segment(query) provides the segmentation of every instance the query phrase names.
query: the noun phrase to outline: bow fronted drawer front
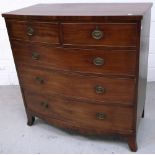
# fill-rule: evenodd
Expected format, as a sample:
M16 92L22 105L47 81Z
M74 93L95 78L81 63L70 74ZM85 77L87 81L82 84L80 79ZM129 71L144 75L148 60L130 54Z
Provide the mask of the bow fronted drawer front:
M39 66L39 67L52 69L64 71L80 73L84 74L105 75L109 75L120 76L129 77L127 76L135 77L136 75L136 58L137 52L134 50L109 50L103 49L99 50L89 49L79 49L69 48L71 49L42 45L36 45L28 43L22 44L21 42L17 41L13 41L14 47L13 45L14 52L16 56L15 58L17 63L20 64L28 64L32 66Z
M62 95L67 97L81 99L94 102L100 102L104 103L105 102L118 104L129 105L133 105L134 98L135 84L135 80L133 79L126 79L102 77L94 76L89 76L74 74L75 73L69 74L57 71L48 71L44 70L25 66L26 65L22 65L18 67L18 69L21 74L20 78L22 83L25 90L33 90L33 92L39 92L44 91L44 93L49 94L57 94Z
M132 132L133 128L132 122L133 118L133 109L130 107L123 107L115 106L107 105L109 106L103 105L99 105L91 104L87 102L81 102L74 100L65 100L59 96L38 94L31 93L31 91L26 91L26 102L27 100L29 110L30 110L46 119L46 118L50 118L50 119L63 121L67 123L69 127L74 126L77 128L84 128L87 133L93 133L93 131L97 131L96 132L101 134L103 132L109 132L109 131L117 133L121 132L123 133Z

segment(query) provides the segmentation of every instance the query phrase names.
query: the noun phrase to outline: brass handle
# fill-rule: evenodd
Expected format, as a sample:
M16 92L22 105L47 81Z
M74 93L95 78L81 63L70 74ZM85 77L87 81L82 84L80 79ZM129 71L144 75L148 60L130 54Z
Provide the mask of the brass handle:
M32 59L35 60L39 60L40 56L39 53L35 52L33 52L32 55Z
M32 27L28 27L27 30L27 35L30 36L34 35L34 29Z
M38 76L38 78L37 76L35 80L40 84L43 84L44 83L44 79L43 78Z
M41 101L41 105L45 108L48 108L49 106L47 101L43 101L42 103Z
M93 31L92 32L92 36L94 39L99 40L99 39L103 38L103 32L97 28Z
M96 117L100 120L105 120L107 118L106 114L102 112L98 112L97 114L96 112Z
M95 87L95 90L96 94L104 94L105 92L105 88L101 86L99 86L99 85Z
M97 66L102 66L104 63L104 59L100 57L96 57L95 59L94 57L93 64Z

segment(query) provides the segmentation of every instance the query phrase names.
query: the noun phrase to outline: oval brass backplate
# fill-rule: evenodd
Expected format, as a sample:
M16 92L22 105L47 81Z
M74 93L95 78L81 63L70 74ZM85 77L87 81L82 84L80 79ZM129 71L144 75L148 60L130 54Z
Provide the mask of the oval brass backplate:
M48 107L48 102L46 101L42 101L41 104L44 108L48 108L49 106Z
M103 39L103 32L101 30L95 29L96 30L92 31L92 37L97 40L101 39L102 37Z
M40 56L40 54L36 52L32 52L32 59L35 60L39 60Z
M97 85L95 88L96 95L97 94L104 94L105 92L105 88L103 86Z
M43 84L44 83L44 79L42 77L38 76L35 78L36 82L40 83L38 84Z
M96 117L100 120L105 120L107 118L106 114L102 112L98 112L97 114L96 112Z
M27 29L27 35L30 36L34 35L34 30L30 25Z
M97 57L93 59L93 64L96 66L100 66L104 65L104 59L100 57Z

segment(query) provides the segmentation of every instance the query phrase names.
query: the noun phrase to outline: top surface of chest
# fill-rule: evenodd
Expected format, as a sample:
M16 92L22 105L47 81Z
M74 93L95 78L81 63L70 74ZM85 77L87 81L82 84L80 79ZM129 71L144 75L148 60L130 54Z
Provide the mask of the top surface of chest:
M88 17L90 16L94 17L97 16L104 17L115 18L118 16L125 19L132 20L137 20L142 18L142 17L145 13L152 5L152 3L99 3L95 4L91 3L73 4L74 3L70 4L40 4L28 7L14 11L8 13L4 13L3 16L9 18L19 18L24 16L26 18L32 16L35 18L38 17L43 17L47 16L50 17L52 16L59 17L63 18L63 16L72 16L78 17L80 16L84 18L84 17Z

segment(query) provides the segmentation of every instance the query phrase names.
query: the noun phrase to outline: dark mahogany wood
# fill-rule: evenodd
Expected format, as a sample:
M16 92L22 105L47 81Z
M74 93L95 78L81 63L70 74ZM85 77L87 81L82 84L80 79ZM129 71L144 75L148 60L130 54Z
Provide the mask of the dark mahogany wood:
M105 17L109 19L122 19L120 18L127 20L139 20L142 18L146 11L150 9L152 5L152 3L95 3L80 3L76 4L72 3L74 4L40 4L18 10L3 14L3 17L8 18L14 18L21 19L23 18L28 19L32 19L30 18L36 19L40 18L41 19L45 17L48 19L48 18L55 19L62 19L68 16L71 20L74 16L76 19L80 18L89 19L89 17Z
M32 126L35 120L35 117L31 114L29 113L31 112L27 113L27 118L28 120L27 125Z
M39 92L43 90L44 90L44 93L48 94L52 93L53 94L62 94L62 95L75 98L79 98L89 100L103 102L108 102L121 103L127 105L133 105L134 98L135 80L131 79L126 79L105 77L91 76L78 75L70 74L54 71L51 70L50 72L43 70L35 68L35 69L25 66L21 64L23 66L18 66L19 71L21 74L20 76L23 87L26 90L32 89L35 93L37 91ZM105 90L106 91L98 95L96 92L96 87L98 86L102 86ZM41 82L36 78L39 78L43 81Z
M23 44L21 42L17 41L13 41L13 49L16 56L15 58L18 64L28 64L33 66L37 66L51 69L67 71L73 72L88 73L100 75L106 75L129 76L134 77L136 74L136 50L106 50L102 49L98 50L90 49L72 49L57 47L50 46L37 44L37 45L27 43ZM104 61L102 65L98 66L94 64L94 60L99 57ZM36 58L33 57L36 56Z
M137 146L136 135L133 134L133 135L127 137L128 144L130 149L132 150L130 151L136 152L138 148Z
M59 44L59 31L58 27L59 27L57 23L43 22L36 22L18 21L10 20L7 22L7 26L8 26L10 30L9 33L11 39L15 38L15 39L28 41L33 42L45 42L53 44ZM32 35L28 35L29 28L33 29ZM15 22L16 24L13 23Z
M58 96L50 95L34 94L31 93L31 90L29 91L26 90L25 93L27 97L26 98L28 105L29 109L34 112L42 114L45 118L48 117L61 120L67 122L73 123L75 126L84 128L89 131L92 131L98 129L101 133L108 130L112 130L118 134L120 130L125 132L127 131L131 132L133 128L132 120L133 118L133 111L132 107L124 107L114 106L108 105L110 106L102 105L90 104L86 102L81 102L70 100L65 100ZM102 113L106 114L104 119L99 119L97 115L98 113Z
M133 151L137 151L137 146L136 137L140 120L144 115L145 100L147 76L147 66L149 46L149 34L151 9L152 3L128 3L82 4L40 4L7 13L2 14L5 19L16 67L28 120L28 126L33 125L36 116L53 125L66 129L71 130L85 134L118 134L126 137L129 147ZM102 37L95 40L91 33L95 30L100 30L102 33ZM100 66L94 63L95 58L99 58Z
M137 102L136 107L137 105L136 109L137 113L136 114L137 119L136 120L136 130L138 130L138 128L140 121L142 115L143 117L143 113L145 110L145 106L146 92L147 78L147 74L148 66L147 68L148 60L149 46L150 26L151 14L151 10L150 10L145 13L145 14L142 21L141 22L141 35L139 43L140 43L139 50L140 50L138 59L137 63L139 63L139 67L137 73L138 78L137 85L138 85L137 90L136 98Z
M91 23L87 24L81 23L64 23L62 27L63 31L63 40L64 44L87 45L94 46L92 45L105 46L136 46L136 42L138 34L137 29L137 27L135 23L130 23L132 24L126 23L103 23L105 24L97 23ZM99 30L103 33L103 37L100 39L94 39L92 36L92 32L97 29Z

